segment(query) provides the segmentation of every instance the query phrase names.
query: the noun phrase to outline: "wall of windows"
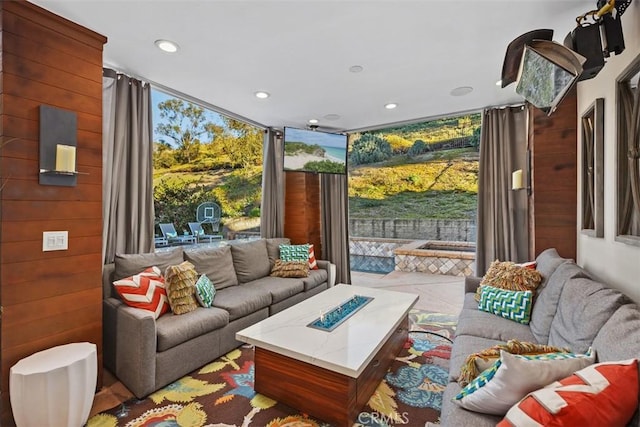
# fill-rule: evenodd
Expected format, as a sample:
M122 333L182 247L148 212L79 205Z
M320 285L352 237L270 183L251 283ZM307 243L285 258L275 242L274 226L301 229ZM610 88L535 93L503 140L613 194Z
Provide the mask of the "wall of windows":
M197 215L197 207L203 203L215 203L221 207L222 222L219 230L215 230L213 225L205 221L203 228L207 234L219 232L224 239L259 233L259 225L261 194L263 133L260 128L226 116L176 96L152 89L154 158L154 201L156 224L173 223L178 235L191 234L188 223L202 220ZM161 230L156 226L157 237L161 237Z

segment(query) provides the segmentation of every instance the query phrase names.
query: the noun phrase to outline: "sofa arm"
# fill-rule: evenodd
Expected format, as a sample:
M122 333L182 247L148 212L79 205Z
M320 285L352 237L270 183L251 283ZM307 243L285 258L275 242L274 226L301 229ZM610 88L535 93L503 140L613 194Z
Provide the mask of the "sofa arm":
M105 367L115 374L117 371L116 356L117 340L117 317L118 309L125 304L122 301L115 298L105 298L103 302L103 360Z
M475 293L482 280L482 278L471 276L467 276L464 281L465 287L465 294L468 293Z
M117 329L116 334L116 375L131 392L138 398L142 398L155 391L157 338L156 323L152 312L127 306L123 304L118 310L116 322Z
M330 262L325 260L317 260L318 269L319 268L327 270L327 279L328 287L332 287L335 285L336 277L336 266Z

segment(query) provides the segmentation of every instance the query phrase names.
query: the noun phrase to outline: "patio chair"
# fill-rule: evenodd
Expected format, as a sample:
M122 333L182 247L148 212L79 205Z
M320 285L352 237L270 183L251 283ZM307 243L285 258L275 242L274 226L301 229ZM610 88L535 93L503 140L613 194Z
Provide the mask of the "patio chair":
M176 243L181 244L185 244L196 243L196 238L192 235L179 235L175 228L174 223L160 223L159 227L162 233L163 237L169 244Z
M218 240L222 239L222 235L218 234L205 234L205 231L202 226L199 222L189 222L188 225L193 235L196 239L199 244L202 241L208 241L209 243L213 240Z

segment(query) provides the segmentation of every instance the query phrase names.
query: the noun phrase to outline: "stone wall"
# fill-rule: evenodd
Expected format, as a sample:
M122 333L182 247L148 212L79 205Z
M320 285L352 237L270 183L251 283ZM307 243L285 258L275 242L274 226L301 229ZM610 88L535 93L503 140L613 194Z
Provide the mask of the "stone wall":
M350 218L349 223L349 227L350 236L363 238L368 237L386 239L396 239L452 241L458 241L475 242L476 238L476 224L474 220L434 219L366 219Z

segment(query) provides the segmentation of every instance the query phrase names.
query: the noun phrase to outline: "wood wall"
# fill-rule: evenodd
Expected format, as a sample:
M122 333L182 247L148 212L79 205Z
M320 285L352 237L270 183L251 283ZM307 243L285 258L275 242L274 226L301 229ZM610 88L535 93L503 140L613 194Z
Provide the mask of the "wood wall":
M547 248L555 247L562 257L576 259L577 223L577 99L575 88L560 104L558 109L550 116L540 110L530 106L529 144L532 151L532 196L530 200L531 252L534 257Z
M319 175L301 172L285 172L285 209L284 236L289 238L293 244L303 244L310 243L314 244L314 252L316 259L324 259L322 256L320 211L320 188Z
M1 425L13 425L10 409L8 380L10 368L19 360L35 352L66 343L86 341L98 344L99 365L98 370L102 374L102 312L101 308L102 228L102 49L106 38L24 1L2 1L1 6L0 139L4 144L0 151L0 174L3 186L0 198L0 301L3 309L0 330L0 351L2 406ZM75 187L44 186L38 184L39 162L39 107L42 103L77 113L77 170L88 174L79 176ZM68 251L42 252L42 232L69 230Z

